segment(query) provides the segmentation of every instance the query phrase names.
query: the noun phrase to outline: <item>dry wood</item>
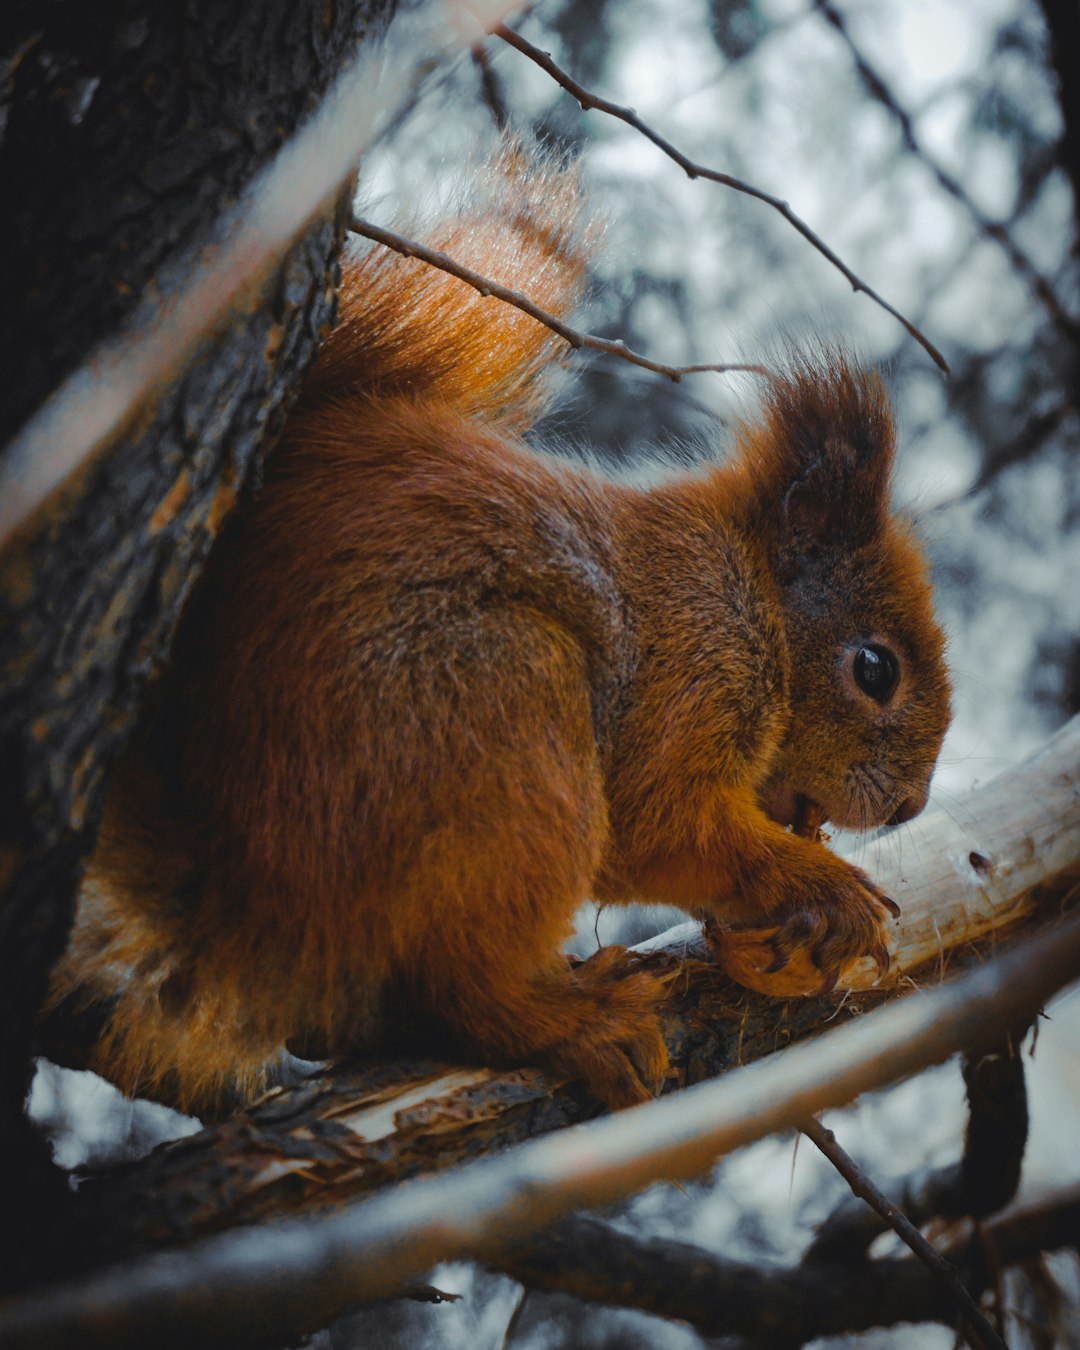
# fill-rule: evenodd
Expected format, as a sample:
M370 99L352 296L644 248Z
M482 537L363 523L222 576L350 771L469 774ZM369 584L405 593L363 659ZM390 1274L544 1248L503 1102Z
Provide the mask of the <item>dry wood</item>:
M77 1230L95 1233L88 1253L96 1260L346 1199L416 1175L438 1170L595 1116L601 1110L580 1085L553 1081L534 1068L504 1072L404 1057L396 1061L348 1065L269 1094L262 1102L222 1124L166 1147L123 1171L82 1186ZM686 960L666 1017L666 1034L673 1066L668 1089L700 1082L765 1056L834 1022L847 1022L894 994L938 982L943 966L979 940L997 942L1003 927L1057 912L1074 888L1080 859L1080 812L1077 808L1080 719L1076 719L1030 760L972 795L961 826L942 813L927 822L914 847L903 850L903 874L888 881L902 906L896 961L902 974L893 988L856 995L780 1001L739 989L703 959L707 954L698 924L685 924L640 947L643 961L663 966ZM873 847L867 866L877 876L888 864L898 871L898 850L891 836Z
M980 1309L955 1270L902 1211L888 1199L838 1143L834 1134L813 1117L799 1124L800 1130L809 1137L849 1183L853 1193L870 1205L900 1237L932 1274L958 1309L964 1334L972 1350L1007 1350L1006 1346Z
M509 1247L577 1208L608 1205L652 1181L696 1176L725 1153L972 1047L981 1048L1033 1015L1050 996L1080 975L1080 922L1074 917L1000 955L980 969L833 1030L827 1036L683 1093L508 1150L437 1176L406 1182L370 1199L274 1224L225 1233L26 1297L0 1312L0 1347L143 1346L151 1337L157 1347L275 1345L327 1323L356 1302L394 1295L446 1258L500 1261Z
M1016 925L1047 905L1053 891L1064 897L1080 883L1080 718L1074 718L1027 761L973 793L968 803L934 811L909 826L906 836L884 835L869 847L863 864L901 907L896 950L897 977L927 982L968 947ZM873 962L866 960L850 987L868 987L877 976Z
M729 1260L689 1244L668 1239L639 1239L593 1218L578 1216L565 1220L535 1243L495 1265L536 1288L571 1294L594 1303L634 1308L691 1323L704 1337L747 1337L754 1346L796 1346L819 1338L905 1323L953 1322L953 1307L929 1272L915 1259L879 1259L868 1262L821 1257L794 1267L757 1265ZM1010 1208L976 1228L963 1225L945 1247L946 1255L980 1287L989 1275L1047 1252L1080 1243L1080 1188L1075 1188Z
M927 983L938 979L953 959L976 944L992 945L994 937L1048 905L1051 890L1063 896L1080 882L1080 718L1074 718L1033 757L974 792L966 803L928 812L901 831L881 831L858 861L902 910L895 929L893 966L884 984ZM866 958L846 971L840 987L864 991L881 984L875 961ZM759 958L762 968L772 959L772 949L762 945Z

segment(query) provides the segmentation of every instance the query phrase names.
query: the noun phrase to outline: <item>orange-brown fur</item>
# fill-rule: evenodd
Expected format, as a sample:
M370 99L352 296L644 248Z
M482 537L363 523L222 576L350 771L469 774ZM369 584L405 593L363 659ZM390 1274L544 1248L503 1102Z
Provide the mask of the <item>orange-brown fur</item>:
M864 828L919 809L948 718L948 685L921 555L886 505L893 425L879 382L841 357L799 358L766 398L761 424L743 431L735 458L642 488L546 455L519 440L542 406L542 377L557 340L533 321L416 262L374 252L347 265L340 324L329 340L258 495L227 528L114 786L55 997L116 1002L96 1065L130 1090L151 1088L195 1108L234 1086L250 1092L282 1042L338 1048L375 1043L399 1017L432 1019L470 1053L492 1063L540 1062L586 1079L611 1104L642 1099L667 1065L655 1012L660 986L610 949L573 968L559 952L584 898L666 900L732 923L780 923L779 952L810 941L823 974L880 944L884 911L869 879L816 842L791 834L763 808L803 792L841 823ZM511 149L482 175L456 220L432 241L563 314L575 303L583 270L574 176ZM896 697L882 709L851 686L844 655L864 640L887 640L902 658Z

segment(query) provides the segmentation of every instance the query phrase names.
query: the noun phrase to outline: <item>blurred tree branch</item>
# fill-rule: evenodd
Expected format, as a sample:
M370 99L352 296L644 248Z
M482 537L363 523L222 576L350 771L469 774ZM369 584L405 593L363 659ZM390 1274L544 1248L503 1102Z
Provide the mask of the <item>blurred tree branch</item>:
M928 168L941 188L964 208L982 236L994 242L1004 253L1013 269L1030 289L1061 334L1074 344L1080 344L1080 322L1067 312L1052 285L1013 238L1004 223L990 219L975 202L961 182L930 153L917 137L913 119L897 98L882 75L867 59L852 37L845 17L830 0L817 0L817 6L825 19L838 33L850 51L858 73L871 96L886 109L898 125L906 148Z
M1072 188L1075 228L1073 250L1080 253L1080 85L1075 56L1080 44L1080 14L1072 0L1038 0L1045 18L1050 38L1050 63L1058 81L1058 96L1064 124L1060 150L1060 162L1069 179Z
M564 1221L520 1253L493 1264L531 1288L567 1293L592 1302L627 1307L688 1322L704 1337L746 1337L755 1346L788 1350L819 1338L908 1323L935 1322L953 1325L954 1307L924 1266L914 1258L844 1261L821 1254L792 1267L731 1261L688 1243L659 1238L638 1239L598 1219L581 1216ZM943 1249L974 1288L982 1288L992 1272L1024 1263L1040 1253L1080 1244L1080 1188L1074 1188L1004 1211L978 1228L960 1228Z
M512 1235L535 1232L568 1207L609 1202L660 1176L691 1176L727 1150L977 1043L985 1047L1031 1016L1053 991L1080 973L1080 926L1074 923L958 982L865 1016L855 1016L919 981L936 982L941 965L1038 916L1045 921L1075 898L1080 867L1080 820L1076 819L1078 718L1029 762L972 795L970 823L961 829L944 816L930 822L895 894L905 903L896 959L902 973L894 990L788 1003L740 993L705 961L696 924L672 932L665 947L646 943L640 960L683 967L667 1022L676 1082L690 1082L766 1056L686 1095L521 1148L415 1188L386 1184L448 1167L595 1114L599 1108L576 1085L553 1083L531 1069L502 1074L429 1062L342 1069L270 1095L246 1113L80 1188L80 1206L64 1260L102 1262L251 1221L330 1205L381 1188L369 1204L276 1227L271 1247L287 1265L264 1264L257 1229L208 1239L160 1266L131 1266L126 1274L43 1296L54 1312L26 1304L4 1328L78 1326L81 1338L100 1316L136 1328L152 1307L169 1322L185 1307L177 1335L205 1335L220 1297L236 1284L236 1299L259 1301L295 1267L296 1287L284 1299L290 1329L419 1278L433 1261L456 1254L490 1259ZM769 1058L775 1048L839 1018L853 1019L824 1038ZM321 1271L330 1251L342 1283L315 1296L304 1271Z

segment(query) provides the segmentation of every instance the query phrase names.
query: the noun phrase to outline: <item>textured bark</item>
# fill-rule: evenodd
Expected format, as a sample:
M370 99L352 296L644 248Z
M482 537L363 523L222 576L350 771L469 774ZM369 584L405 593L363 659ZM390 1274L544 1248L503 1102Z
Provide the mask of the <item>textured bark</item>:
M600 1114L600 1108L580 1084L553 1081L534 1068L505 1072L405 1057L395 1062L344 1066L275 1092L231 1120L156 1151L141 1161L81 1187L68 1262L85 1264L354 1198L417 1175L439 1171ZM896 988L844 996L780 1001L739 988L708 961L697 925L686 925L640 958L658 968L680 970L664 1018L672 1066L668 1090L712 1078L769 1055L796 1040L854 1019L894 995L937 981L940 964L973 960L1001 942L1001 925L1051 919L1076 894L1080 849L1080 822L1075 815L1077 719L1030 761L973 794L962 830L943 815L938 849L922 848L938 827L929 821L915 862L906 868L905 921L909 912L911 950L921 954L922 970L906 960L902 930L898 960L905 973ZM966 1212L969 1189L979 1190L986 1169L1001 1171L997 1205L1007 1199L1023 1147L1026 1119L1022 1083L1012 1085L1007 1062L997 1092L972 1069L973 1133L964 1165L975 1174L955 1181ZM982 820L994 831L994 866L981 891L971 884L971 845L982 846ZM934 905L948 945L928 955L924 949L925 906ZM951 903L940 873L941 858L954 858L958 889ZM895 865L895 839L888 839L880 852ZM1037 800L1046 818L1033 821L1030 801ZM977 1106L999 1113L988 1123Z
M746 1336L754 1346L787 1350L824 1336L842 1335L876 1327L931 1322L956 1326L956 1310L926 1268L914 1258L845 1261L816 1256L792 1267L729 1261L691 1245L667 1239L638 1239L593 1218L573 1217L556 1226L539 1241L493 1265L532 1287L568 1293L590 1302L629 1307L689 1322L705 1337ZM948 1243L945 1253L979 1291L1007 1268L1080 1241L1080 1191L1075 1187L1062 1194L1006 1212L975 1230L962 1232Z
M30 518L0 556L0 835L0 1149L9 1201L30 1186L22 1112L32 1024L50 965L65 940L80 863L94 837L104 777L132 721L141 687L165 653L185 596L222 520L279 430L298 383L333 315L337 253L343 238L349 192L345 189L296 239L283 261L130 421ZM147 319L183 286L191 252L216 242L219 217L315 107L336 76L393 7L390 0L283 0L222 6L213 0L55 0L50 4L16 4L0 23L0 280L5 305L0 310L0 445L7 441L101 339Z
M402 1183L358 1203L328 1206L316 1187L309 1190L310 1213L269 1225L243 1227L164 1252L142 1256L0 1306L0 1344L25 1350L65 1345L125 1347L229 1346L231 1350L282 1344L362 1303L402 1295L442 1260L470 1259L499 1264L510 1251L576 1210L608 1206L652 1181L698 1177L725 1154L966 1050L989 1049L1010 1028L1034 1018L1039 1008L1080 974L1080 921L1074 916L942 987L895 1003L781 1055L680 1095L528 1143L445 1173ZM358 1122L359 1143L386 1141L403 1104L399 1098ZM306 1170L298 1152L326 1155L320 1140L297 1129L286 1170ZM428 1112L429 1130L440 1127Z

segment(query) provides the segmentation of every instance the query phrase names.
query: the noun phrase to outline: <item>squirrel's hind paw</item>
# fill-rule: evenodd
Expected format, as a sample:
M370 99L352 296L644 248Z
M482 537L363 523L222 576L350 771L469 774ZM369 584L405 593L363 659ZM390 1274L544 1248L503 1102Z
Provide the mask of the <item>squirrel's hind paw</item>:
M574 1000L579 1026L573 1035L546 1050L544 1059L553 1071L585 1080L593 1094L613 1110L649 1100L659 1093L669 1066L668 1052L662 1034L658 1008L667 995L669 980L641 969L635 958L621 947L603 947L573 971L578 994Z

